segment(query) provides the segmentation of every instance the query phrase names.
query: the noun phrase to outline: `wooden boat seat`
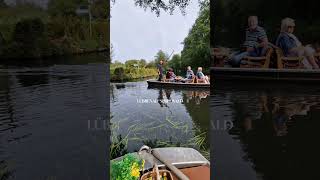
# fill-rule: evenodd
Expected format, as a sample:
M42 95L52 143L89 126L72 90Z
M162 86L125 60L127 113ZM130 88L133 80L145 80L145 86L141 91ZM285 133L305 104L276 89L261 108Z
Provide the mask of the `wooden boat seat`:
M276 52L277 66L278 69L299 69L303 68L303 64L302 63L303 57L285 57L283 51L279 47L275 47Z
M206 83L204 79L198 79L196 76L195 78L195 82L193 83ZM208 78L209 83L210 82L210 78Z
M265 56L258 57L254 57L248 56L245 57L241 60L248 62L245 64L241 64L240 67L243 68L269 68L270 64L270 62L271 56L273 52L273 48L271 47L269 47L266 52Z
M212 50L213 62L213 66L216 67L224 67L226 63L226 61L228 57L228 56L225 52L224 54L220 48L213 48Z

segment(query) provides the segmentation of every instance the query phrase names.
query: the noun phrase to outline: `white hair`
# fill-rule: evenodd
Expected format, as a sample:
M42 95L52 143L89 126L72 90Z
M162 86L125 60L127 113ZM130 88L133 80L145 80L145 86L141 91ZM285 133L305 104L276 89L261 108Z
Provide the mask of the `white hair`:
M281 32L287 32L288 30L288 26L295 26L295 20L290 18L284 18L281 22Z

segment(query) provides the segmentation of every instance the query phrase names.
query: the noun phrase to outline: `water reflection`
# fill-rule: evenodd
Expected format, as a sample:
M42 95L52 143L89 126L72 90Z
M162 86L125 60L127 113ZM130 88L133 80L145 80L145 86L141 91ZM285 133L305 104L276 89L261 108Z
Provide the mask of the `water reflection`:
M53 179L80 179L84 177L91 179L102 179L106 178L105 169L106 171L105 153L107 148L105 131L89 131L88 126L88 120L93 121L100 117L105 117L106 111L108 106L106 90L106 72L107 66L104 64L80 64L76 65L58 65L30 67L9 65L0 68L0 179L48 179L49 177ZM88 56L83 58L91 58Z
M316 169L319 159L318 144L315 140L320 123L318 120L320 117L320 95L317 87L303 88L296 86L293 91L288 91L284 89L273 87L266 88L265 90L252 88L238 88L232 85L232 88L226 88L216 89L211 102L212 112L216 113L213 117L213 121L220 119L229 120L233 122L233 128L228 130L226 134L218 130L214 130L215 137L212 140L216 153L215 159L217 166L221 166L216 174L221 177L222 175L228 173L221 169L226 168L231 173L239 175L248 179L262 179L266 180L281 179L311 179L319 176ZM222 161L228 163L241 165L242 172L223 165ZM228 155L219 156L223 148ZM222 143L220 139L224 139L227 143ZM241 157L235 161L236 158L230 159L232 157ZM231 175L226 175L234 179Z
M144 144L154 147L182 146L189 147L193 147L204 152L208 156L209 145L208 144L208 130L209 116L208 99L209 91L197 90L184 90L165 88L149 88L145 80L139 82L117 83L111 83L110 99L111 105L112 140L111 155L114 158L124 154L118 152L132 152L138 150ZM121 88L117 88L121 83Z

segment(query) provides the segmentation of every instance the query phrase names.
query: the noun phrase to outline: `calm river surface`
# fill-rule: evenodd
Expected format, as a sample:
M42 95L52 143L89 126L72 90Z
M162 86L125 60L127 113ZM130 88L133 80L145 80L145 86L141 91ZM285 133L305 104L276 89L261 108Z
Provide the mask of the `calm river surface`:
M0 163L1 179L24 180L57 180L84 179L106 179L106 162L107 136L105 131L89 129L89 122L107 117L108 102L107 97L107 66L101 56L86 56L49 62L45 61L31 62L25 60L25 65L0 65Z
M211 140L214 171L214 176L220 180L238 180L240 176L241 179L250 180L260 179L265 180L304 179L320 179L318 170L320 157L319 152L320 98L320 86L296 85L270 85L262 84L255 86L252 84L221 84L213 90L211 98L211 122L213 126ZM229 124L228 128L224 128L223 123Z
M209 157L209 145L208 141L209 123L209 90L187 90L154 88L150 89L146 81L141 81L137 82L117 83L111 83L110 95L111 109L112 137L112 142L114 146L112 149L112 154L113 158L122 155L127 152L137 151L144 144L154 147L162 147L175 146L192 147L201 151L205 156Z

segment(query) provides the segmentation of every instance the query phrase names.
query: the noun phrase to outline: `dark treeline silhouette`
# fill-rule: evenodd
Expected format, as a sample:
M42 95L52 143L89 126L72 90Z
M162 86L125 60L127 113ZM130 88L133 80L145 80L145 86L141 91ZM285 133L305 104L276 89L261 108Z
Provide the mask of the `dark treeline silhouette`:
M213 22L214 28L212 39L215 46L219 45L238 48L245 38L245 29L247 26L247 17L251 15L256 15L259 19L259 25L265 28L267 32L269 40L274 43L280 30L281 20L284 18L289 17L295 19L296 23L296 29L295 33L302 43L312 43L315 41L320 40L320 14L318 13L320 1L314 0L304 1L300 0L226 0L216 0L211 7L212 9L211 17L216 22Z

